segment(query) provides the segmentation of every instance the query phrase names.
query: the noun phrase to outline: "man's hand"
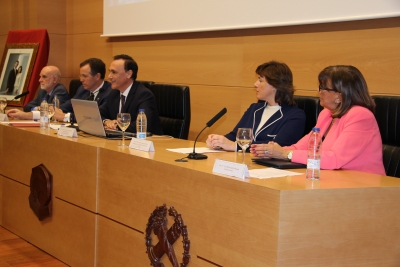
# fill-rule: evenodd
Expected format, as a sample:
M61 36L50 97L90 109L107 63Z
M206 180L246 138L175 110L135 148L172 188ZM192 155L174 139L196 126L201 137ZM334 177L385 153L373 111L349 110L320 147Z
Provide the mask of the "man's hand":
M31 112L24 112L18 109L11 109L7 111L7 116L8 116L15 119L28 120L32 120L33 118L33 113Z
M65 112L64 114L63 111L60 109L56 107L55 110L55 115L54 113L53 118L57 120L58 121L63 121L65 116Z
M104 127L105 129L116 130L117 128L117 121L115 120L106 120L104 123Z

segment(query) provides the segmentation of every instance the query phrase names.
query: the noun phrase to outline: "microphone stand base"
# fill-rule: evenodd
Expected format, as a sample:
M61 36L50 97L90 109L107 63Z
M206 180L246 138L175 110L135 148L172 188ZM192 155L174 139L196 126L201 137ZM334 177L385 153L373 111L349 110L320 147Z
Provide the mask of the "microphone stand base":
M190 153L187 158L196 160L207 159L208 157L206 155L197 153Z

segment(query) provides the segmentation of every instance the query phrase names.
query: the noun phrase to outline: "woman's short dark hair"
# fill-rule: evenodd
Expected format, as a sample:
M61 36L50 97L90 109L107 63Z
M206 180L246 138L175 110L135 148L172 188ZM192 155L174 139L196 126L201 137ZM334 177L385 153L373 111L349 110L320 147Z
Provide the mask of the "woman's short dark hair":
M136 80L138 71L138 66L137 64L131 56L124 54L119 54L121 55L117 55L112 59L116 60L120 59L124 60L124 67L125 71L133 70L132 71L132 77L131 75L132 80Z
M348 112L352 106L356 105L364 107L368 109L373 113L375 109L375 103L369 93L367 84L361 72L356 67L349 65L336 65L334 66L330 66L321 71L318 77L320 86L327 88L328 81L330 82L333 89L337 90L341 95L342 99L339 105L332 113L332 118L340 118Z
M268 83L276 89L275 102L281 105L282 104L295 105L295 102L293 98L294 92L293 80L293 76L291 71L289 67L284 63L279 62L275 61L269 61L257 67L256 72L259 76L264 77Z

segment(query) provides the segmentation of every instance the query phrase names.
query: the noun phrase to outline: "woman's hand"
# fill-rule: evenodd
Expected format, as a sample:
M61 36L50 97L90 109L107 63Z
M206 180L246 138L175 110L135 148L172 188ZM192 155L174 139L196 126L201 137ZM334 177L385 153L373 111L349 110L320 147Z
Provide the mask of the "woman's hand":
M221 148L227 151L236 151L236 143L232 141L231 141L224 136L220 135L210 134L212 135L209 135L206 141L206 145L211 148L216 149L221 149Z
M281 147L280 145L272 141L267 144L252 144L250 148L250 152L256 157L266 158L287 159L288 153L291 151Z

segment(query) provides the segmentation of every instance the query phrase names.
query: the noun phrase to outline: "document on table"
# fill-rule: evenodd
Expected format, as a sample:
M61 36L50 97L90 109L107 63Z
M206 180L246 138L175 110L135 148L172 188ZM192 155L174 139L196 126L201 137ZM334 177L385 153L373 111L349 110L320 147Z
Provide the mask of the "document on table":
M196 147L195 150L196 153L210 153L221 152L225 152L227 151L221 150L211 149L207 147ZM189 148L184 148L170 149L166 149L169 151L179 153L188 154L193 152L193 147Z
M263 179L281 177L298 175L302 175L304 173L299 173L290 171L273 168L264 168L260 169L255 169L249 170L250 177L252 178Z
M40 122L32 120L21 120L16 121L12 120L13 121L9 121L8 124L13 126L16 127L38 127L40 126Z

